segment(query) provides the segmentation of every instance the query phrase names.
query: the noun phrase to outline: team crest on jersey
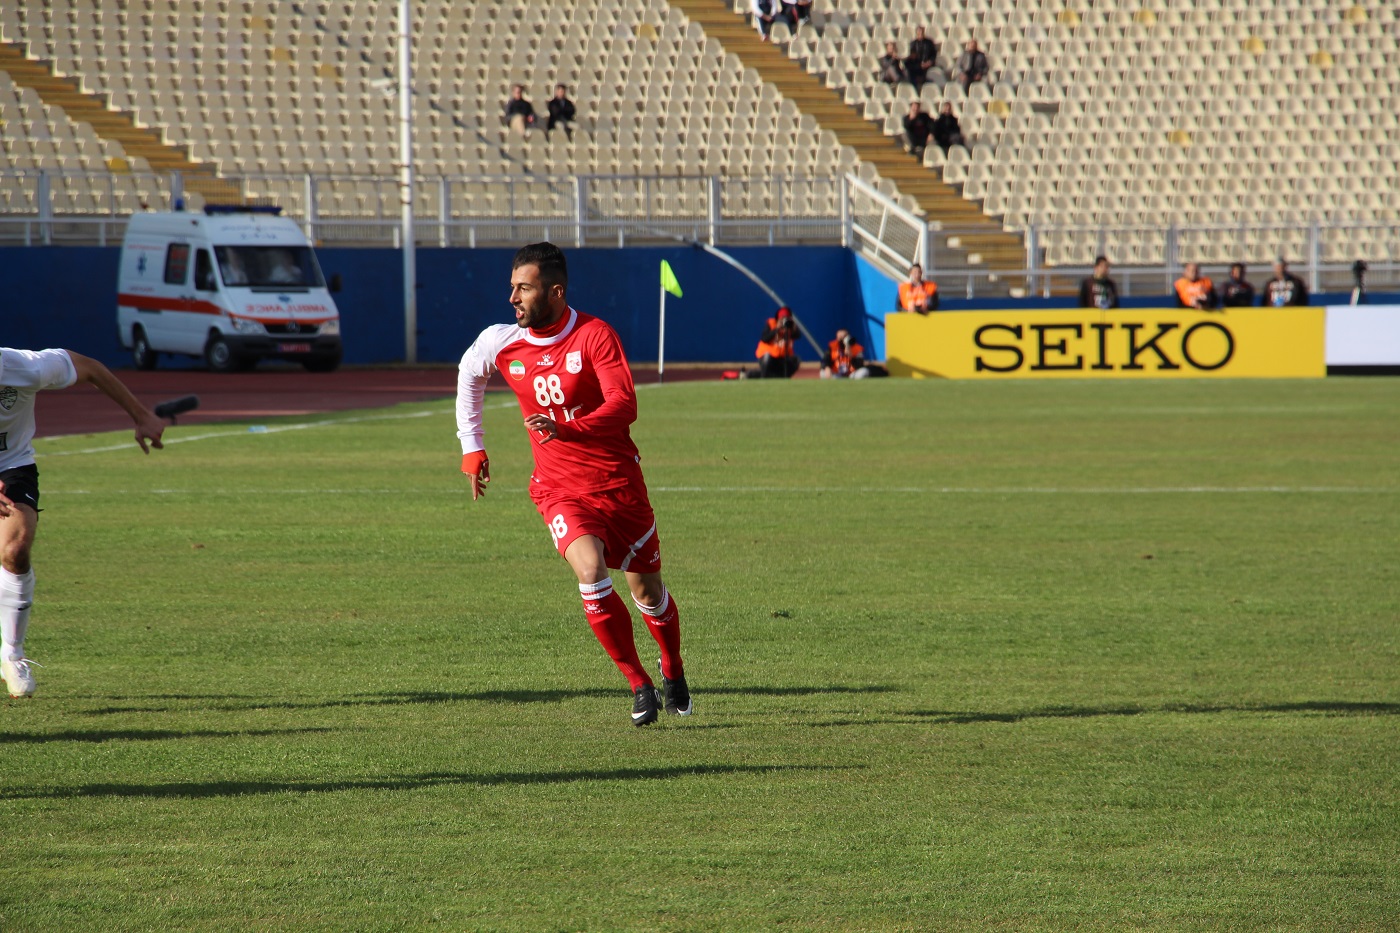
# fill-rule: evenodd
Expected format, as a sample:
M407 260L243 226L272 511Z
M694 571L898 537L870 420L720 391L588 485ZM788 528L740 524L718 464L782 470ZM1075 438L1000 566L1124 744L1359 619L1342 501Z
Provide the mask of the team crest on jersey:
M524 379L526 371L526 366L521 360L511 360L508 366L508 371L511 378L517 381Z
M571 351L566 354L566 369L569 374L577 374L581 372L583 367L581 355L581 351Z
M0 407L7 411L11 411L18 398L18 392L16 388L11 386L0 387Z

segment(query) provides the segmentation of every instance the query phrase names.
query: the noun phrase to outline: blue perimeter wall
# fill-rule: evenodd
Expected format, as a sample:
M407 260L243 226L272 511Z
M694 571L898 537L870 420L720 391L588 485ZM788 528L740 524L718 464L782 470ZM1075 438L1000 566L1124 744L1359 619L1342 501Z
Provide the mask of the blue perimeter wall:
M660 260L671 263L685 297L666 296L667 362L751 362L761 329L776 309L769 297L738 271L695 247L566 250L570 268L569 298L574 307L603 318L618 331L630 359L640 364L657 360ZM31 348L62 346L90 355L111 366L129 367L129 357L116 341L115 298L119 249L110 247L0 247L0 294L7 296L0 314L0 344ZM508 301L512 249L420 249L417 254L419 362L455 362L486 325L514 321ZM870 347L855 255L839 247L770 247L726 250L767 282L794 310L823 346L839 326L849 328ZM325 275L341 274L344 289L334 297L341 312L347 364L396 363L404 358L402 311L402 257L395 249L317 249ZM817 359L810 346L801 347L803 359ZM188 365L186 357L162 365Z
M633 363L655 362L657 355L660 260L671 263L685 296L667 298L667 362L752 362L759 333L775 308L765 293L734 268L697 248L677 247L566 250L570 266L570 301L576 308L603 318L617 330ZM114 247L0 247L0 345L34 348L60 346L82 352L117 368L129 365L129 357L116 341L115 294L119 250ZM840 326L850 329L874 360L885 358L884 315L893 309L898 285L853 252L834 247L738 247L726 251L765 280L793 309L823 347ZM422 249L416 254L419 283L419 362L453 363L486 325L514 320L508 301L511 249ZM403 360L402 258L396 249L322 249L317 252L326 275L341 274L345 288L335 297L341 312L347 364L395 363ZM943 300L943 310L1073 307L1074 298ZM1170 307L1176 302L1170 296L1136 296L1123 302L1133 307ZM1346 304L1349 294L1313 295L1314 304ZM799 355L812 362L818 355L803 342Z

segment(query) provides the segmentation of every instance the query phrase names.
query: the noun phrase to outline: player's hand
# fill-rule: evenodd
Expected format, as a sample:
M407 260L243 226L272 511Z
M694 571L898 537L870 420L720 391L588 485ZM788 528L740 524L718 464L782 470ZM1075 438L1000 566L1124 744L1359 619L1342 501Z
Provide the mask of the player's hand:
M464 454L462 462L462 472L468 475L471 483L472 499L476 500L485 494L485 485L490 482L489 463L486 453L482 450Z
M540 444L544 444L558 437L557 424L545 415L539 414L533 414L526 418L524 422L528 429L532 431Z
M163 419L159 418L152 413L147 413L138 420L135 427L135 437L143 452L148 454L150 447L163 450L162 434L166 425Z
M5 518L12 514L12 509L14 505L13 501L4 494L5 486L4 482L0 480L0 518Z

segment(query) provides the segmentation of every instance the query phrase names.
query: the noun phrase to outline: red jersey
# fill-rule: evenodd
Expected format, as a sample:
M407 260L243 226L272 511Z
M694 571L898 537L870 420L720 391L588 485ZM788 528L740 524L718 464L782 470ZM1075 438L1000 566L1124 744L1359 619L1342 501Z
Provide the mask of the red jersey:
M638 451L628 429L637 414L635 386L616 331L601 320L569 308L561 331L545 337L511 323L486 328L461 358L456 411L463 454L484 449L481 413L486 382L493 372L501 371L517 397L524 418L539 412L557 423L557 437L545 444L531 431L534 464L532 496L541 492L587 493L633 485L644 491Z

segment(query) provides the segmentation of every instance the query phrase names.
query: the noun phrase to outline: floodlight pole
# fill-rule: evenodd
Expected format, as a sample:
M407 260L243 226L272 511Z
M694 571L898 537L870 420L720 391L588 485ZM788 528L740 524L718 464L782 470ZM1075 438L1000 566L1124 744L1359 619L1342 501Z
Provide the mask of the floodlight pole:
M412 110L410 5L408 0L399 0L398 86L399 119L400 127L399 144L401 219L401 247L403 258L405 363L417 363L417 346L416 266L413 203L414 186L412 140Z

